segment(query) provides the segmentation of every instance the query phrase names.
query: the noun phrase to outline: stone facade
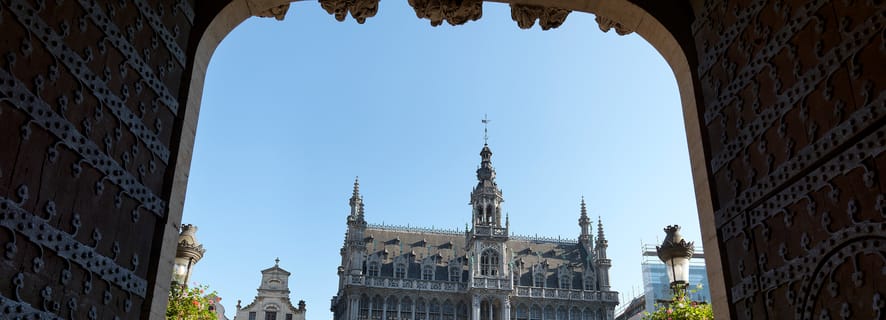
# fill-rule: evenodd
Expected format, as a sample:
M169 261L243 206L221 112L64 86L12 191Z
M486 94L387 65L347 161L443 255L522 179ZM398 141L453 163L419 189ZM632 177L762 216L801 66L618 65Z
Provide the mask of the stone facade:
M596 238L590 234L591 222L582 198L579 222L580 231L577 240L512 236L509 231L508 217L502 218L503 196L495 181L495 172L491 161L492 151L485 144L481 152L481 164L477 172L478 183L471 194L472 227L459 231L371 225L366 223L362 197L359 193L359 183L355 181L350 204L345 242L341 250L342 263L338 270L339 278L338 294L332 299L331 309L335 319L348 320L384 319L389 320L435 319L466 320L553 319L612 320L614 309L618 302L618 293L611 290L609 279L610 260L606 256L608 244L604 234L602 222L598 221Z
M261 271L262 275L261 283L254 301L245 306L241 306L240 301L238 301L236 313L234 320L305 320L306 306L303 300L299 301L298 306L293 306L290 300L289 279L290 273L279 267L279 258L273 267Z

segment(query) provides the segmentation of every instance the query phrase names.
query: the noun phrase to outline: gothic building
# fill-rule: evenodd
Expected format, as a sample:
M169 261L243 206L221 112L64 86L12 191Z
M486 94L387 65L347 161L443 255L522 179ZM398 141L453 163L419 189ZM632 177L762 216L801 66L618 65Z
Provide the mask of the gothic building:
M591 223L583 198L578 223L581 230L577 240L515 236L510 234L508 217L502 218L503 195L495 181L495 171L491 162L492 151L484 144L477 174L478 183L471 194L472 226L463 232L441 230L373 225L366 223L362 196L359 192L359 183L355 180L344 244L341 250L342 262L338 269L339 283L337 295L332 298L331 309L336 320L414 320L538 320L545 319L612 320L619 293L611 290L608 273L612 262L606 256L607 245L602 224L598 221L596 238L591 233Z

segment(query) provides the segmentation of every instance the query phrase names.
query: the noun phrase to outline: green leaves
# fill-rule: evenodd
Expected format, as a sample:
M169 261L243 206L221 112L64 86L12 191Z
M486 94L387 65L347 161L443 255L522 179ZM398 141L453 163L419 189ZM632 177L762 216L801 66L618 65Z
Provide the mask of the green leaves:
M219 300L215 291L207 293L209 287L205 285L196 285L190 288L186 286L173 283L171 287L166 314L166 320L215 320L217 317L214 311L214 305Z
M679 293L666 305L655 304L657 309L652 313L646 312L642 319L645 320L714 320L713 312L710 304L700 303L686 299L685 290L678 290Z

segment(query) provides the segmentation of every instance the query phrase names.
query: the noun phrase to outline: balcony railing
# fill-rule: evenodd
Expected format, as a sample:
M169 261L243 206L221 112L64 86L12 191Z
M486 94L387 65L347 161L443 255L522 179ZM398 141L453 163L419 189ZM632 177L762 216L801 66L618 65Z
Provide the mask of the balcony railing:
M472 284L473 288L499 289L511 290L512 286L511 282L507 279L494 279L479 277L474 277Z
M474 234L480 236L503 237L508 237L508 232L507 228L503 228L490 226L475 226Z
M596 291L569 289L548 288L517 286L516 295L518 297L527 297L565 300L588 301L611 302L618 303L618 297L617 292L607 291Z
M376 277L357 275L350 275L349 284L369 287L428 291L445 292L467 292L467 283L461 282L445 281L410 279L404 279L389 277Z

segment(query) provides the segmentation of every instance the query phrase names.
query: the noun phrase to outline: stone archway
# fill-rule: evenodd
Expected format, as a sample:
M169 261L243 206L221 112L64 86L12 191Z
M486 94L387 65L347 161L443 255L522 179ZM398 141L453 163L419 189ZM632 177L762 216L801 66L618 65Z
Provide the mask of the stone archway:
M878 70L883 55L886 12L871 1L720 0L667 2L651 0L526 0L515 7L519 27L539 19L543 27L555 26L566 10L598 14L603 28L637 32L662 54L674 72L680 90L713 299L718 318L808 318L821 314L874 318L881 311L886 224L884 129L886 75ZM4 317L67 315L81 317L161 318L172 266L171 251L180 219L205 69L215 47L238 23L254 15L275 16L283 12L287 2L276 0L190 1L55 1L3 0L0 4L0 48L4 49L0 81L0 198L1 279L10 279L0 287L0 310ZM411 1L420 17L457 24L478 17L468 7L447 14L424 8L425 1ZM372 16L371 1L322 1L340 19L348 12L360 19Z
M693 81L693 71L690 62L694 55L694 46L688 42L689 20L682 21L682 34L675 35L656 18L636 4L626 1L602 1L589 3L585 1L559 1L541 0L512 5L512 16L519 28L530 28L537 21L542 29L559 26L573 10L573 14L594 13L602 32L613 30L620 35L636 32L650 43L666 60L676 77L683 107L683 113L689 146L699 214L706 251L711 258L719 256L713 219L713 212L702 142L702 135L696 103L698 94ZM188 172L206 68L216 47L239 24L252 16L283 19L291 5L298 3L285 0L243 0L231 2L219 10L209 24L197 44L183 125L179 151L180 156L176 168L170 210L170 222L165 229L171 232L180 223ZM378 2L366 1L330 1L321 1L322 6L339 21L346 19L348 14L360 23L374 15ZM417 4L428 6L428 1L410 1L418 16L422 16L436 26L444 22L457 25L478 19L480 14L470 1L463 2L463 10L447 10L460 15L452 17L443 13L443 8L436 14L428 12L428 8L417 8ZM708 259L709 279L715 304L723 305L721 317L725 318L728 310L719 259ZM681 13L692 14L692 8L685 3L682 11L671 8L669 14ZM165 282L157 280L158 291L164 290ZM166 249L162 255L169 256L174 255L174 250ZM165 301L163 297L155 296L155 304ZM175 248L172 242L163 246ZM672 20L680 15L666 17Z

